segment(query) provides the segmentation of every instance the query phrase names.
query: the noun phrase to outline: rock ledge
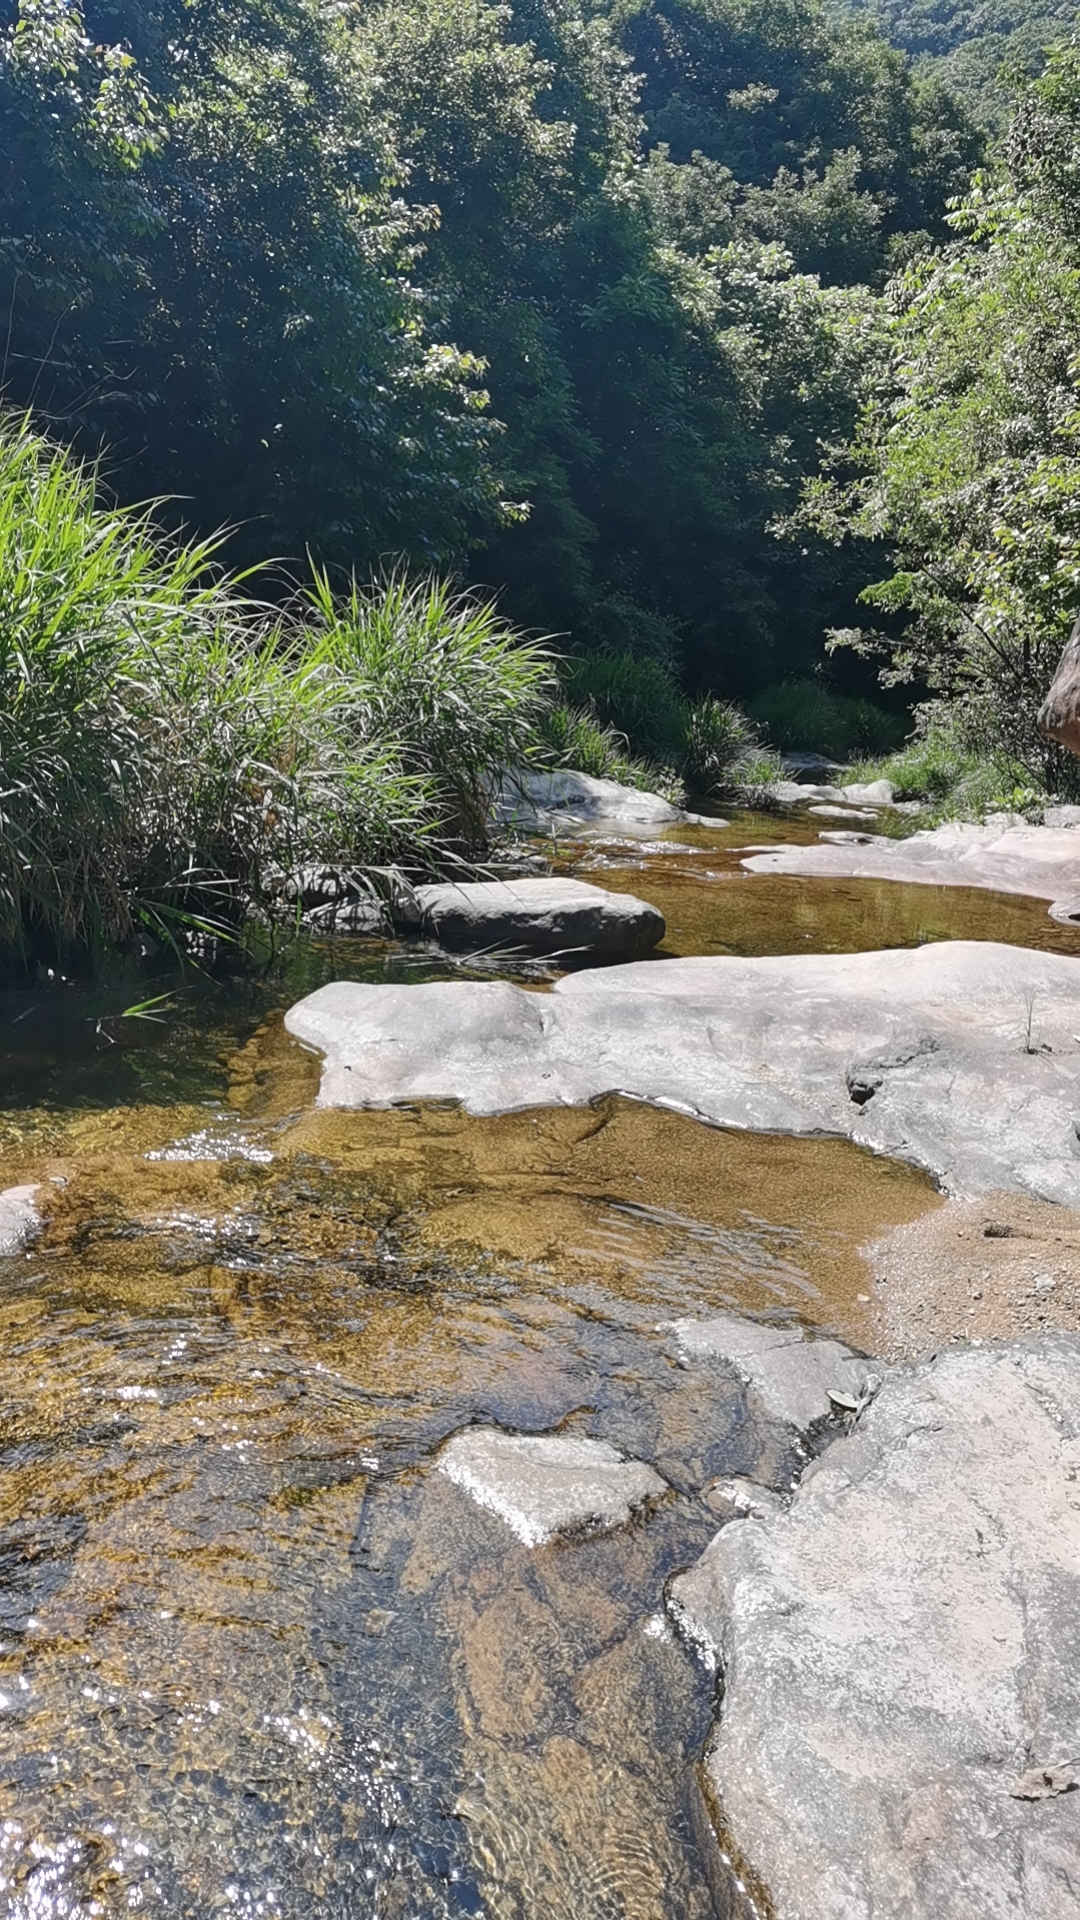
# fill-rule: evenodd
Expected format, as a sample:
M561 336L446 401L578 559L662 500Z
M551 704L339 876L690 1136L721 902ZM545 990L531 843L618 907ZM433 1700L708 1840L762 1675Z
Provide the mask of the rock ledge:
M706 1762L725 1826L770 1895L776 1920L1072 1920L1080 1908L1080 1793L1066 1791L1035 1800L1012 1797L1020 1778L1031 1770L1073 1772L1080 1743L1076 1677L1080 1669L1080 1336L1056 1335L1004 1347L961 1350L891 1373L856 1427L807 1471L788 1511L731 1521L673 1590L672 1609L724 1673L723 1707Z

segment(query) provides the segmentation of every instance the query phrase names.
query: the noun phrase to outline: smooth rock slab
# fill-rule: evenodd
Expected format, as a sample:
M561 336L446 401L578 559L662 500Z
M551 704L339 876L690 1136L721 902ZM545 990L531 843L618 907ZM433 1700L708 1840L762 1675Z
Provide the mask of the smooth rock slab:
M649 1465L625 1458L607 1442L571 1435L513 1435L494 1428L472 1427L455 1434L442 1449L438 1461L439 1470L507 1524L524 1545L535 1548L556 1535L583 1530L610 1529L626 1523L636 1507L667 1492L666 1485Z
M286 1016L287 1029L325 1055L318 1103L333 1106L375 1106L428 1098L454 1098L478 1115L542 1105L576 1105L618 1091L720 1124L769 1131L839 1134L927 1168L948 1191L968 1194L1005 1188L1080 1205L1080 965L1067 957L983 942L947 942L916 949L845 955L673 959L577 973L541 995L501 982L456 982L415 985L328 984L298 1004Z
M632 895L612 892L579 880L537 876L514 881L460 882L424 885L414 891L415 929L444 946L463 951L511 951L548 956L586 952L635 958L653 948L663 937L666 923L658 909Z
M569 769L533 770L521 768L505 782L493 809L496 825L527 833L570 833L579 829L593 831L614 827L631 834L679 822L684 815L662 796Z
M885 879L925 885L977 887L1053 901L1080 892L1080 832L1074 827L988 824L984 826L951 823L898 840L876 835L843 845L785 846L745 857L741 864L750 872L804 875L808 877Z
M842 805L815 804L808 807L808 813L818 817L840 820L871 822L878 819L878 811Z
M36 1183L8 1188L0 1192L0 1257L9 1257L24 1251L40 1230L42 1222L34 1200L40 1189Z
M887 779L883 778L869 783L848 783L842 789L845 799L853 804L860 805L891 807L894 801L895 791L893 783Z
M1010 1792L1025 1771L1076 1761L1078 1742L1077 1676L1080 1671L1080 1337L1054 1334L1010 1347L957 1350L921 1366L893 1370L851 1436L838 1440L807 1472L787 1513L725 1525L697 1565L673 1584L676 1615L724 1670L723 1705L706 1763L727 1831L770 1895L775 1920L1073 1920L1080 1907L1080 1793L1024 1802Z
M770 791L773 798L783 805L797 805L823 802L837 804L844 803L844 791L840 787L829 784L805 783L794 780L781 780L772 784Z
M876 1388L880 1378L862 1358L832 1339L808 1339L798 1325L772 1325L725 1314L702 1320L687 1318L664 1324L675 1336L681 1355L690 1363L712 1360L728 1364L746 1384L764 1416L804 1432L836 1410L829 1394L835 1390L856 1401Z

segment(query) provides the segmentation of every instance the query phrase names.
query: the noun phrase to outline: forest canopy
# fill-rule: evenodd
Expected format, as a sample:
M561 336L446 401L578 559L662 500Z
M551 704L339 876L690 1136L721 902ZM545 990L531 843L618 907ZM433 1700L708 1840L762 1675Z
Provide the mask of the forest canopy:
M877 580L882 645L892 679L955 694L942 604L985 603L980 564L941 542L959 534L968 506L945 507L949 484L975 490L992 546L1000 520L1030 554L1071 486L1073 291L1072 67L1064 54L1019 100L1010 135L995 147L937 72L912 67L902 24L831 6L787 0L391 0L250 0L1 0L0 17L0 291L4 398L78 452L94 456L119 501L164 500L160 513L201 537L228 526L230 560L300 578L312 562L344 580L393 564L447 570L497 593L506 617L575 651L654 659L693 692L745 697L816 675L858 694L873 684L856 651L825 654L825 635L862 633L859 595ZM1072 607L1068 549L1037 616L998 589L1010 646L1040 670ZM950 584L929 589L919 542L933 542ZM1053 310L1041 336L1033 313L1044 294Z
M674 661L691 680L745 691L806 663L851 598L849 571L777 541L769 527L792 506L822 444L851 429L873 300L896 259L945 236L946 209L981 153L978 133L942 88L921 84L875 30L780 0L651 0L610 6L433 0L353 7L281 0L92 0L83 16L66 0L23 0L9 15L0 55L0 291L7 397L84 451L104 449L110 482L124 498L164 495L198 532L232 524L236 557L370 569L388 555L470 569L527 625Z

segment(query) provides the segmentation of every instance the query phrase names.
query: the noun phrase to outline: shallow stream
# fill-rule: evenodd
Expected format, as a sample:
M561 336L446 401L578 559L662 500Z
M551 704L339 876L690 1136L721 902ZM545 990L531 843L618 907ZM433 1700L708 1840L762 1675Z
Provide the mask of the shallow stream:
M938 1204L927 1179L843 1142L732 1134L622 1099L475 1121L449 1105L338 1114L312 1109L318 1067L283 1035L281 1010L324 977L438 978L446 961L368 942L311 942L268 978L180 989L157 1024L123 1011L146 991L46 988L0 1001L0 1182L45 1181L49 1224L31 1254L0 1263L0 1915L9 1920L125 1915L349 1916L351 1920L695 1920L755 1912L711 1827L696 1771L712 1712L711 1682L668 1625L664 1584L699 1554L715 1529L712 1482L733 1472L783 1487L801 1463L754 1423L729 1374L688 1371L663 1331L673 1317L732 1307L865 1338L863 1244ZM639 891L666 910L673 952L836 950L962 935L1078 949L1039 903L914 888L741 876L730 848L777 835L768 818L673 832L660 845L560 850L582 873ZM436 1469L441 1442L477 1419L520 1431L564 1430L603 1438L657 1468L667 1491L630 1527L531 1549Z

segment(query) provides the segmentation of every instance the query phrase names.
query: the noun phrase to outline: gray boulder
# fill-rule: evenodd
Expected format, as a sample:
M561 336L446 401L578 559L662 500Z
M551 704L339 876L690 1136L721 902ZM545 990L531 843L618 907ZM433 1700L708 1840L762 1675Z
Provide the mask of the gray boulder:
M570 769L519 769L507 777L494 805L494 823L501 828L528 833L567 833L613 829L630 834L645 833L682 820L681 811L661 796Z
M438 1457L438 1469L484 1507L498 1516L527 1547L539 1546L554 1536L578 1531L609 1529L624 1524L643 1502L660 1498L669 1490L652 1468L639 1461L625 1459L610 1443L581 1436L508 1434L496 1428L472 1427L453 1435Z
M1080 1667L1080 1337L1056 1334L1011 1347L956 1350L919 1366L893 1370L853 1430L808 1469L788 1511L732 1520L672 1592L673 1612L723 1674L723 1704L705 1764L725 1827L780 1920L1070 1920L1080 1911L1080 1793L1072 1792L1080 1746L1076 1677Z
M40 1230L42 1221L34 1199L40 1190L38 1184L25 1184L0 1191L0 1257L9 1257L24 1251Z
M1068 957L982 942L946 942L915 949L846 955L675 959L570 974L543 995L500 982L452 982L406 986L332 983L300 1002L285 1017L289 1031L325 1055L319 1098L324 1105L373 1106L426 1098L456 1098L475 1114L587 1101L617 1091L724 1125L803 1134L834 1133L925 1167L952 1193L979 1193L1003 1187L1074 1205L1080 1203L1080 968Z
M631 895L611 892L579 880L539 877L508 881L457 882L427 885L415 889L409 915L416 930L446 947L466 951L510 951L549 956L586 952L634 958L650 950L664 937L665 921L658 909Z
M1062 653L1049 690L1037 716L1038 729L1047 737L1062 745L1075 754L1080 754L1080 620L1076 621Z
M1070 925L1080 925L1080 895L1073 895L1067 898L1053 901L1048 909L1049 917L1061 924Z
M891 807L895 796L895 786L887 779L883 778L872 782L844 784L842 790L845 800L856 805Z
M771 786L770 791L774 799L785 805L798 805L822 802L841 805L844 800L844 791L835 785L810 783L793 780L780 780Z

